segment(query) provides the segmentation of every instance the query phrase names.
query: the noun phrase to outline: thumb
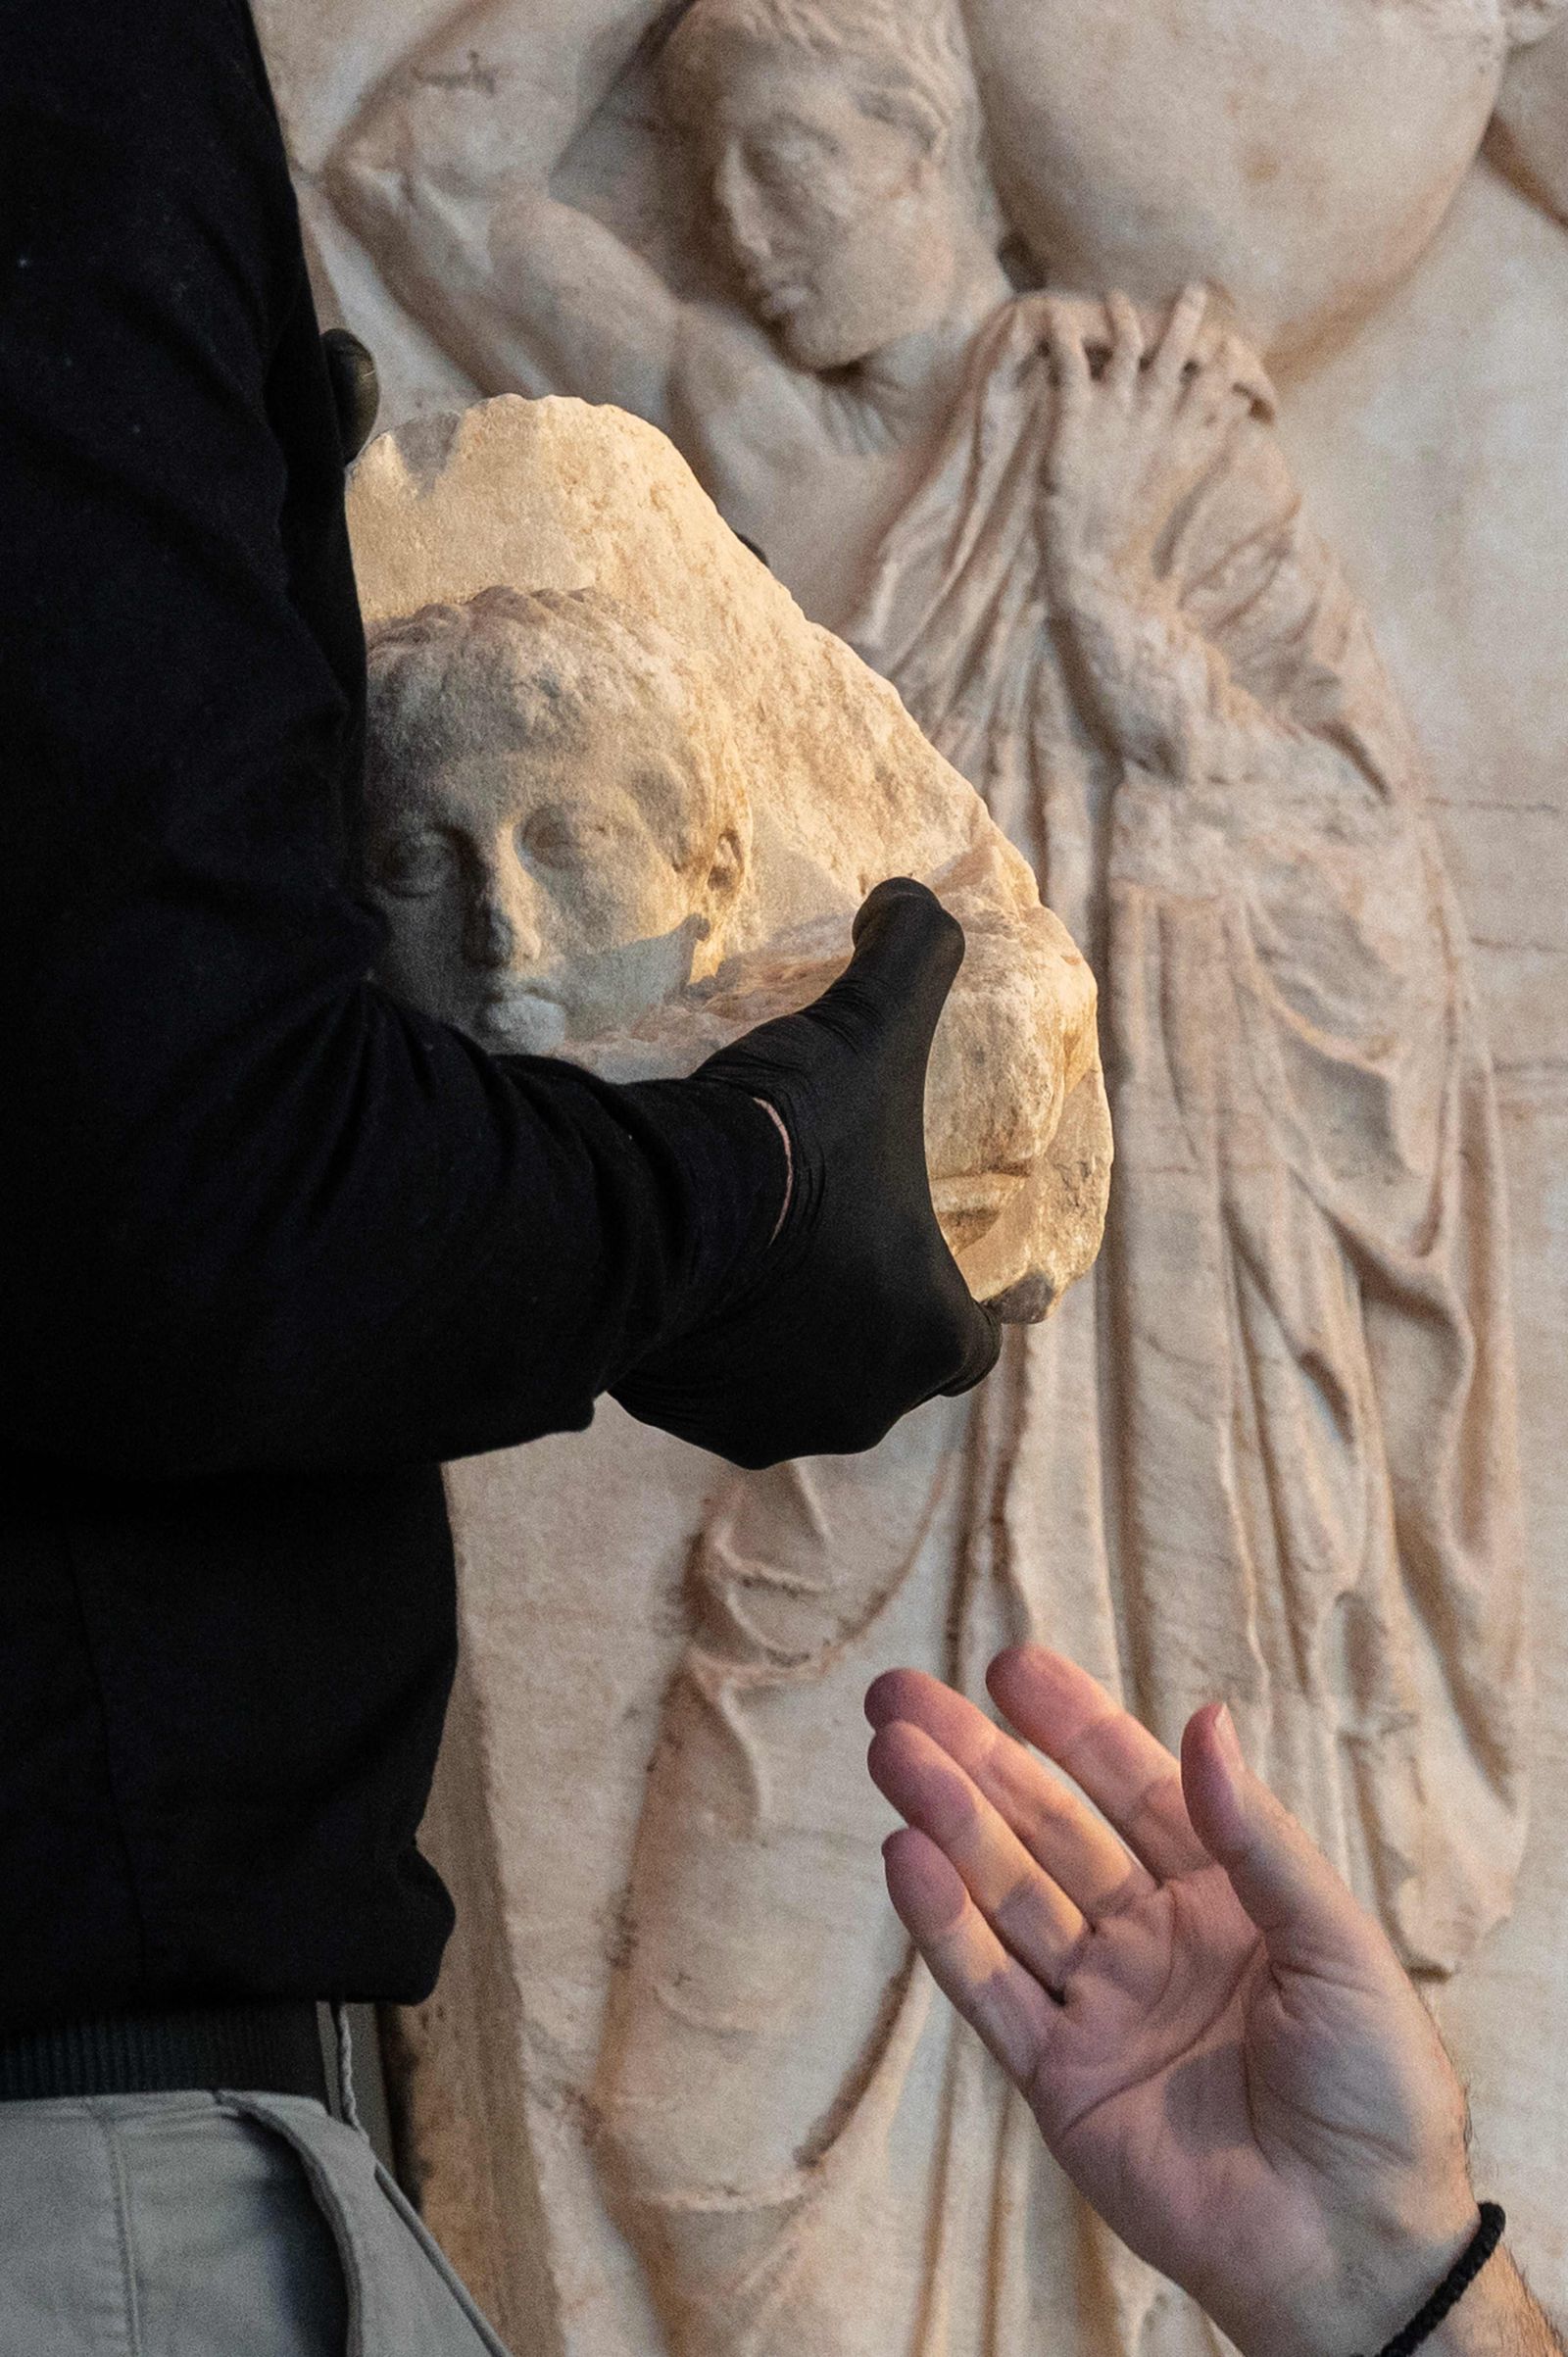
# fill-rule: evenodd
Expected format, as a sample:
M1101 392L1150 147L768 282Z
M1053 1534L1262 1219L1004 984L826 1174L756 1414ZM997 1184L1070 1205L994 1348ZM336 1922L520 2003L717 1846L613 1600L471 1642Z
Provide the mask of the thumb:
M935 1028L964 956L963 930L928 888L909 878L891 878L876 886L858 910L853 927L854 955L846 972L825 996L824 1005L840 997L850 1006L875 1013L883 1025L900 1034L906 1054L919 1058L922 1074Z
M1244 1761L1231 1714L1223 1704L1211 1704L1189 1720L1182 1742L1181 1774L1188 1814L1203 1847L1224 1870L1243 1908L1263 1937L1271 1963L1283 1969L1335 1977L1366 1968L1386 1947L1383 1934L1296 1818Z

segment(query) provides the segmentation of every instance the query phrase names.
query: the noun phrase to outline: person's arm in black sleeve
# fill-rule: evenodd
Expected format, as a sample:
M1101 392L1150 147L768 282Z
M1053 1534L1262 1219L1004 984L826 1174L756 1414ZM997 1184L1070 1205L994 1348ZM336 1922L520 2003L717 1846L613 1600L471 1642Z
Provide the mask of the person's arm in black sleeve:
M0 1271L7 1437L22 1449L159 1476L257 1465L461 1455L586 1422L596 1394L650 1365L641 1411L704 1438L684 1406L710 1329L747 1302L765 1336L769 1252L786 1253L798 1295L844 1279L813 1182L775 1245L786 1154L771 1115L725 1076L617 1091L561 1065L487 1057L451 1030L408 1013L368 981L382 933L353 886L364 656L343 526L337 434L279 138L248 18L236 0L61 0L0 14L0 466L9 614L0 643L0 983L8 1065ZM983 1371L990 1325L948 1291L928 1390ZM741 1447L757 1459L797 1448L796 1430L762 1398ZM871 1440L889 1385L870 1383L868 1404L832 1427L845 1447Z

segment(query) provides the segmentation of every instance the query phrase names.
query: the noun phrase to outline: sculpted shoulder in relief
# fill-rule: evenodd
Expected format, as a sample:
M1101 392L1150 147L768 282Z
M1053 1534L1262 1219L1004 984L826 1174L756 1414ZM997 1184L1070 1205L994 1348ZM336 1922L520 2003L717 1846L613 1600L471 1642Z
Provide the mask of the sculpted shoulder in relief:
M908 11L882 0L706 0L679 20L659 67L666 117L696 151L722 277L713 297L684 298L590 214L552 195L549 175L646 19L618 21L619 40L595 40L581 18L572 56L558 67L579 103L556 106L547 124L505 106L506 65L493 103L445 87L435 59L391 81L351 129L328 172L336 199L379 254L392 283L486 392L564 390L619 404L670 432L733 527L755 541L814 618L838 624L859 589L880 533L901 506L911 461L944 419L975 331L1010 290L995 254L1001 223L981 165L982 124L959 24L945 7ZM536 26L504 8L454 29L452 53L492 42L520 77Z

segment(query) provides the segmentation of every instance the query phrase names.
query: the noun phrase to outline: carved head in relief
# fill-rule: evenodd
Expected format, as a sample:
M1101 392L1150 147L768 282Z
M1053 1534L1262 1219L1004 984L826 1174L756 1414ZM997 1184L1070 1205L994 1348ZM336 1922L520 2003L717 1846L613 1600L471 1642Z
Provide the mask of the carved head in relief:
M716 217L751 307L799 367L820 371L850 366L942 317L957 270L980 239L994 247L1001 220L984 162L984 127L960 19L952 0L695 0L669 38L662 60L663 86L672 116L695 134L706 161Z
M647 617L597 590L518 592L498 586L460 605L434 605L374 629L369 641L367 856L369 888L392 927L382 978L408 1002L460 1026L492 1051L544 1054L633 1020L719 963L725 926L748 874L752 826L745 785L718 707L696 658Z

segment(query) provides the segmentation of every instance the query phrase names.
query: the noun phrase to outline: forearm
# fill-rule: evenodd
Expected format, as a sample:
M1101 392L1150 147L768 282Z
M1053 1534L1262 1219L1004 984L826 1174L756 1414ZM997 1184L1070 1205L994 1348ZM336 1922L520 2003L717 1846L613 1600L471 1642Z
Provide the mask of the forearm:
M422 1455L452 1460L587 1425L596 1402L645 1358L757 1287L786 1200L788 1149L768 1111L744 1092L674 1081L615 1090L558 1062L482 1057L454 1042L478 1078L480 1101L471 1109L472 1163L463 1168L461 1088L450 1081L438 1105L448 1182L424 1233L384 1191L378 1226L356 1240L346 1219L326 1238L318 1275L294 1260L282 1298L259 1307L249 1323L251 1393L231 1381L239 1460L332 1467Z
M1506 2246L1494 2254L1449 2314L1423 2345L1425 2357L1563 2357L1564 2340L1529 2289Z
M551 196L537 161L489 170L460 169L420 143L416 124L394 117L384 136L351 137L328 166L327 184L346 219L374 250L385 281L484 392L566 392L624 407L659 423L664 418L679 307L653 270L593 217ZM584 305L583 288L595 288L596 302Z
M10 1047L0 1304L10 1345L7 1424L15 1447L164 1476L259 1464L458 1454L585 1420L597 1392L753 1267L783 1200L783 1149L760 1107L608 1090L564 1068L494 1065L454 1033L407 1014L367 984L382 936L356 897L349 856L365 659L343 516L340 449L277 131L240 9L175 0L106 13L98 0L64 0L0 36L0 227L26 264L0 284L0 452L18 594L0 656L0 708L8 724L0 978Z
M786 1193L787 1158L774 1122L745 1094L678 1082L617 1090L561 1064L485 1057L465 1041L362 991L363 1008L326 1004L270 1056L223 1054L181 1115L123 1122L107 1075L96 1075L96 1133L63 1155L57 1145L73 1111L67 1088L24 1105L26 1167L16 1171L0 1276L14 1379L7 1382L6 1425L18 1449L80 1466L167 1480L265 1468L452 1458L587 1423L595 1400L644 1357L750 1287L760 1272Z
M602 94L601 78L587 70L593 12L570 11L570 35L559 10L543 10L532 0L488 0L460 14L379 84L348 126L323 167L323 183L345 220L374 253L387 283L481 383L494 372L470 346L494 340L465 330L484 310L492 285L488 241L491 215L503 191L545 193L552 172Z
M1222 653L1192 627L1152 581L1135 587L1110 562L1076 558L1054 564L1049 570L1054 621L1095 725L1120 760L1185 783L1265 774L1279 763L1283 729L1233 679Z
M580 129L594 113L660 11L661 0L589 0L564 11L553 0L481 0L446 24L379 86L351 123L327 170L347 186L395 160L452 191L475 193L519 176L542 189Z

